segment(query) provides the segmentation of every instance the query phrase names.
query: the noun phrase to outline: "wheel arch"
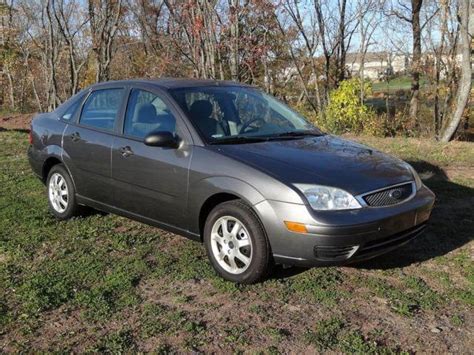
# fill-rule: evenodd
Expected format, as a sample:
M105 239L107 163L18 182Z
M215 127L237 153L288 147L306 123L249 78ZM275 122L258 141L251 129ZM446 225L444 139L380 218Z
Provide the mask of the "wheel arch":
M236 195L231 193L221 192L210 196L203 204L200 209L199 214L199 234L202 242L203 236L204 228L206 220L212 210L218 205L224 202L242 199Z
M45 184L48 177L50 170L56 165L64 163L57 157L55 156L49 156L44 162L42 168L42 180Z
M250 207L258 214L253 205L265 199L255 188L246 182L232 177L213 177L202 180L197 183L190 186L190 191L197 191L190 196L189 205L192 232L198 233L202 241L204 225L207 218L212 209L219 204L228 201L240 199Z
M43 163L41 172L41 176L43 183L46 183L47 178L50 171L54 166L59 164L63 164L68 173L71 180L75 188L75 181L68 166L64 161L63 157L67 157L68 156L63 150L60 146L48 146L45 152L46 158Z

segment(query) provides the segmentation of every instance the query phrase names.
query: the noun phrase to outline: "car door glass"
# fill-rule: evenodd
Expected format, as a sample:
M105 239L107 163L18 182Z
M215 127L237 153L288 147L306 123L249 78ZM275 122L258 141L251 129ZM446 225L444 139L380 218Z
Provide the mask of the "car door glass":
M206 136L219 137L227 135L230 129L231 133L235 125L233 125L234 121L229 118L231 115L226 104L226 98L221 95L216 95L215 94L197 90L188 92L183 96L185 110L188 112L189 117L197 126L199 130Z
M124 89L105 89L101 90L98 90L91 93L84 105L81 113L80 122L83 125L111 131L113 130L115 122L122 100Z
M157 95L147 91L138 89L133 89L130 95L127 107L124 126L124 135L133 136L139 138L143 138L150 133L154 131L168 131L176 134L176 120L166 103Z
M81 102L81 99L78 99L67 108L61 116L61 119L68 121L72 119L75 115L75 114L79 107Z

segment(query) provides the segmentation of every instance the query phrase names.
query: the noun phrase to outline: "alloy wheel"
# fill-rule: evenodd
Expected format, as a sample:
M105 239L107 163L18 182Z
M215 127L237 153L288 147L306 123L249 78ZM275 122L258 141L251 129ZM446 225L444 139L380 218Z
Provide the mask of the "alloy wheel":
M214 257L220 266L226 271L233 274L241 274L248 268L252 260L252 241L247 229L241 221L234 217L230 216L223 216L216 220L211 231L211 248Z
M60 213L64 213L68 206L69 197L67 184L63 176L58 173L54 173L51 177L49 181L48 195L52 206L56 212Z

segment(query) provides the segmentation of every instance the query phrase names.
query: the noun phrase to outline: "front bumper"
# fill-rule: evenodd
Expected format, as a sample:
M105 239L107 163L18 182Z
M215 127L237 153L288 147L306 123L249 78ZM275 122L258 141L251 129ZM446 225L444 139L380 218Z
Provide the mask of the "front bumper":
M303 266L319 266L340 265L368 259L390 251L410 241L420 234L426 226L434 204L435 196L427 187L423 186L414 197L407 201L398 205L386 207L366 207L361 209L346 211L334 211L316 212L304 204L293 204L277 201L265 200L254 206L263 223L269 239L273 254L276 263ZM283 221L290 221L302 223L306 225L308 233L302 234L289 231Z

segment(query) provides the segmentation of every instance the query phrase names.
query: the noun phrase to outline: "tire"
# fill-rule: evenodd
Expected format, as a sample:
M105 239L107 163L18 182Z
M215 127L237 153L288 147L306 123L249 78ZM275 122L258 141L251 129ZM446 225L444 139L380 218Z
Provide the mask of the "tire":
M49 172L46 182L49 209L52 215L59 220L64 220L69 219L79 214L80 210L80 206L76 202L75 189L71 178L67 170L62 163L53 166Z
M262 280L267 276L271 269L272 262L270 246L263 227L255 212L246 204L240 200L234 200L220 204L213 209L207 217L204 229L204 243L209 260L218 274L225 279L236 283L251 284ZM224 234L224 228L227 229Z

